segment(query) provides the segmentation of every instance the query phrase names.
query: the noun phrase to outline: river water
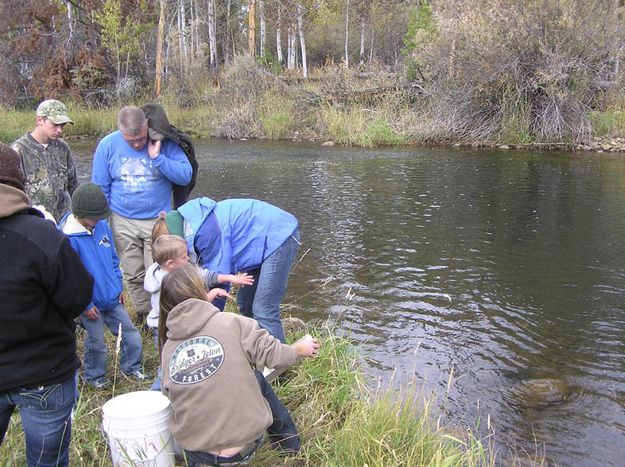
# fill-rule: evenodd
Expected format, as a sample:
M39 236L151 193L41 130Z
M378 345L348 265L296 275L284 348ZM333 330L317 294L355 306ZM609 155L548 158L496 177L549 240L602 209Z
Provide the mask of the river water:
M542 454L558 465L624 465L625 453L625 320L623 300L625 293L625 155L470 151L465 149L394 149L322 148L318 146L260 142L201 141L196 146L201 169L194 195L214 198L253 197L274 203L299 217L304 256L291 277L284 311L305 320L330 320L353 341L364 358L364 367L371 385L396 388L414 384L434 394L446 424L471 428L482 436L491 434L505 464L508 448ZM524 384L535 379L555 380L566 387L564 397L536 404L522 397ZM74 143L83 177L88 177L93 143Z

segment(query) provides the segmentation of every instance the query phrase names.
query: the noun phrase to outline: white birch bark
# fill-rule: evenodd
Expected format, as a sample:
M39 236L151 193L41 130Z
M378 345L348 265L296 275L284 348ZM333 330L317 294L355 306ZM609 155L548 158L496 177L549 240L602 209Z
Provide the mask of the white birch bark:
M214 0L208 0L208 19L209 49L209 59L210 65L213 69L217 67L217 57L216 34L215 4Z
M344 56L344 63L346 68L349 68L349 55L348 51L349 29L349 14L350 0L346 0L345 19L345 33Z
M287 69L291 70L295 69L296 45L295 35L293 26L289 25L287 38L288 44L288 48Z
M68 24L69 32L68 42L66 43L70 44L73 40L74 32L74 26L73 9L73 5L70 0L66 1L67 13Z
M364 66L365 56L365 22L364 15L361 19L360 43L359 64L361 67Z
M230 18L231 12L231 7L232 3L231 0L227 0L226 9L226 26L225 43L223 48L224 54L224 58L226 63L230 63L230 59L231 55L234 56L234 50L231 51L231 44L234 48L232 36L231 20Z
M283 64L282 46L281 37L282 15L282 10L281 5L278 5L278 18L276 28L276 44L277 58L279 63Z
M308 74L307 65L306 46L303 25L303 10L302 6L299 2L297 5L297 20L298 30L300 41L301 57L302 63L303 77L307 78Z
M186 39L184 33L184 9L183 0L178 0L177 7L177 15L178 37L180 68L181 72L182 71L186 70Z
M264 0L258 0L258 5L260 25L260 56L263 57L265 56L266 40L266 25L264 4Z

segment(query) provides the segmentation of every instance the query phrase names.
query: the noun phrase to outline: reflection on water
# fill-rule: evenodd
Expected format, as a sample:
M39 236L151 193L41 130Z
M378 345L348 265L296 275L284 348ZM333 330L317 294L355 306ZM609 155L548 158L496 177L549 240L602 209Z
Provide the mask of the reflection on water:
M618 156L507 153L437 150L374 150L323 148L288 144L203 142L197 147L201 169L195 194L216 198L253 197L273 202L298 216L306 254L292 276L286 301L290 312L301 319L336 319L340 330L348 334L367 358L367 371L373 380L403 384L416 380L439 394L449 393L442 407L450 423L471 425L490 416L498 446L513 444L534 452L536 440L549 456L564 465L621 465L625 454L625 360L623 299L625 283L625 254L622 247L625 236L625 158ZM528 404L520 390L528 380L551 379L566 385L566 397L551 403ZM86 174L89 168L88 150L81 159Z

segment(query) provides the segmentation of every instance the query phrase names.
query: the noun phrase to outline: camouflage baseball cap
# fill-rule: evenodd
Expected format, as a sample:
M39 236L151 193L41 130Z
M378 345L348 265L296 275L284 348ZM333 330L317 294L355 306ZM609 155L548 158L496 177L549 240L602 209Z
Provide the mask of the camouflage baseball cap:
M53 99L42 101L37 108L36 112L36 116L47 117L53 124L57 124L74 123L69 117L67 113L67 109L65 105L61 102Z

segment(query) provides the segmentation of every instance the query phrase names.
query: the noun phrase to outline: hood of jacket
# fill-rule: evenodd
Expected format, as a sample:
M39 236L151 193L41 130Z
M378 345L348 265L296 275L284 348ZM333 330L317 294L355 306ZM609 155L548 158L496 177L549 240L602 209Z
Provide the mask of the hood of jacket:
M183 340L195 335L201 331L205 326L216 314L221 313L215 306L204 300L193 298L184 301L177 305L172 309L167 317L167 335L168 339L176 340Z
M154 262L149 267L146 271L144 279L144 288L147 292L151 293L155 293L159 291L163 279L167 272L162 269L158 263Z
M4 184L0 184L0 218L8 217L18 212L28 209L30 214L37 214L43 217L39 212L34 209L30 208L29 200L25 192L11 186Z
M64 234L69 236L76 235L92 235L76 218L71 212L67 212L63 217L59 223L58 227Z

